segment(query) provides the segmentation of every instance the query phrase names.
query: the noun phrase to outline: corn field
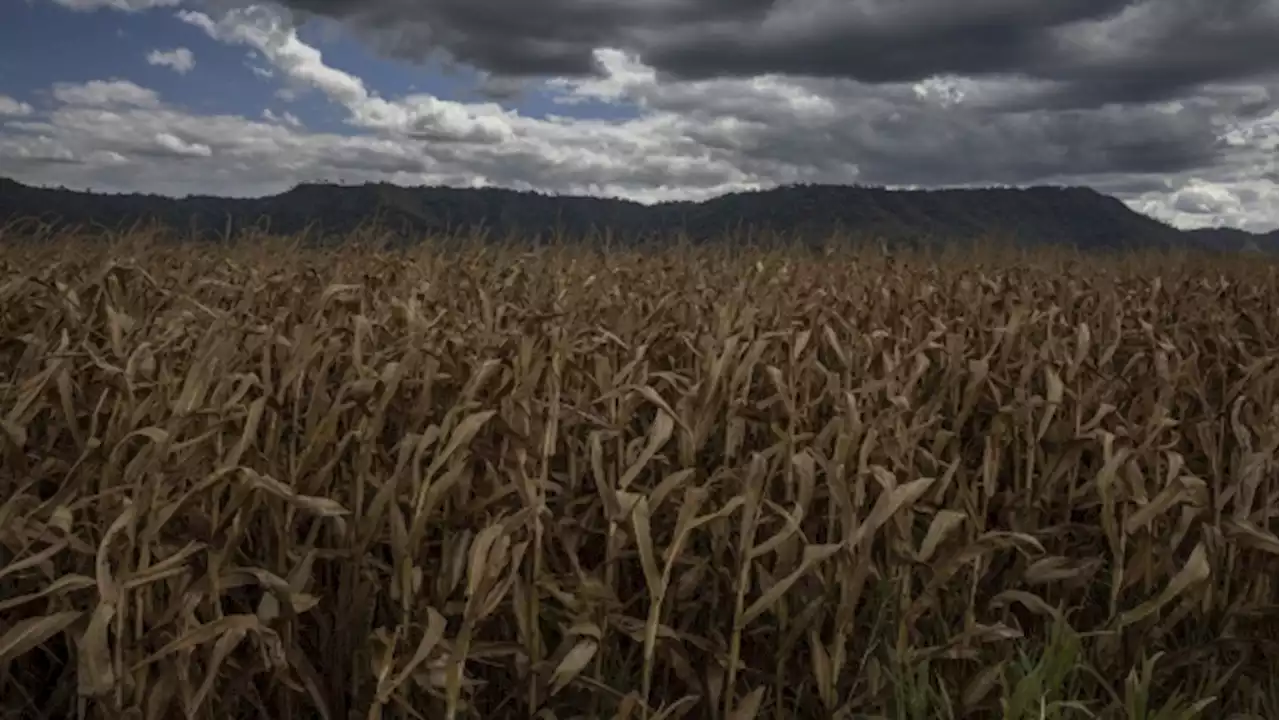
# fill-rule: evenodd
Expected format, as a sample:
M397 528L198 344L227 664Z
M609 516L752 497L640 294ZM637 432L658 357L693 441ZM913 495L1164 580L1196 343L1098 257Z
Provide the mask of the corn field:
M815 252L711 247L645 251L473 246L458 250L307 249L281 241L228 247L66 238L0 248L0 716L11 718L613 718L746 720L752 718L1095 718L1138 720L1277 717L1277 273L1269 261L1160 255L1094 257L1052 250L893 255L859 250Z

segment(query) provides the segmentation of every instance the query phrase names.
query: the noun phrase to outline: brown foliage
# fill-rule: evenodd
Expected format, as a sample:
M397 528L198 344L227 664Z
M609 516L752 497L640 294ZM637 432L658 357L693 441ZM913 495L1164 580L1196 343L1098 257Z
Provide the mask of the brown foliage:
M1104 260L1049 253L930 258L684 250L650 255L572 250L381 253L370 251L85 244L68 240L51 246L6 248L0 259L0 705L16 717L663 717L1157 717L1161 706L1219 717L1275 713L1277 572L1277 295L1275 266L1152 256Z

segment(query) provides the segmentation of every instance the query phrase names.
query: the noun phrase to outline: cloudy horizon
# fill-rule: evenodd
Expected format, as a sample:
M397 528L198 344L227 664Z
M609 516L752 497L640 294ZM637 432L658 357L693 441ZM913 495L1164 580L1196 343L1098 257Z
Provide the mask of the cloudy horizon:
M1177 227L1229 226L1261 232L1277 226L1277 4L1255 0L847 0L546 0L535 7L510 0L290 0L282 4L216 0L23 0L0 30L0 174L33 184L179 195L262 196L305 182L390 182L403 185L494 186L653 201L691 199L797 182L919 187L1065 184L1090 186Z

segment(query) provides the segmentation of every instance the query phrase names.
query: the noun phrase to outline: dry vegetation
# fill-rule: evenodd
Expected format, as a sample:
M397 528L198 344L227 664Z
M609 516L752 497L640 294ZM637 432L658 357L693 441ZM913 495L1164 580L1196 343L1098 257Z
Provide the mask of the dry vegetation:
M1220 259L988 253L940 258L697 249L607 254L581 249L431 251L305 250L267 243L251 249L64 241L0 249L0 709L6 717L289 718L1114 718L1277 717L1277 294L1275 266Z

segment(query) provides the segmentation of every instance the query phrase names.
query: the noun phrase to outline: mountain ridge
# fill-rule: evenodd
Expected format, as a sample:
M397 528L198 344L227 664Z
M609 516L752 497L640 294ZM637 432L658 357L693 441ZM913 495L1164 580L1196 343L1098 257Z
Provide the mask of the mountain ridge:
M268 226L272 233L294 234L309 230L342 236L376 219L384 231L409 238L484 227L497 236L514 236L532 241L554 237L607 236L625 242L681 233L697 242L737 235L747 228L756 233L776 233L816 240L840 233L898 241L956 241L997 236L1025 244L1070 244L1085 250L1154 247L1276 253L1278 232L1257 233L1231 228L1180 230L1131 209L1118 199L1083 186L895 190L879 187L834 185L795 185L725 194L699 201L667 201L648 205L626 199L552 194L497 188L406 187L382 182L357 185L302 183L281 193L255 198L192 195L179 198L141 193L105 193L33 186L0 176L0 223L35 217L53 226L95 225L118 229L149 221L198 238L222 237Z

